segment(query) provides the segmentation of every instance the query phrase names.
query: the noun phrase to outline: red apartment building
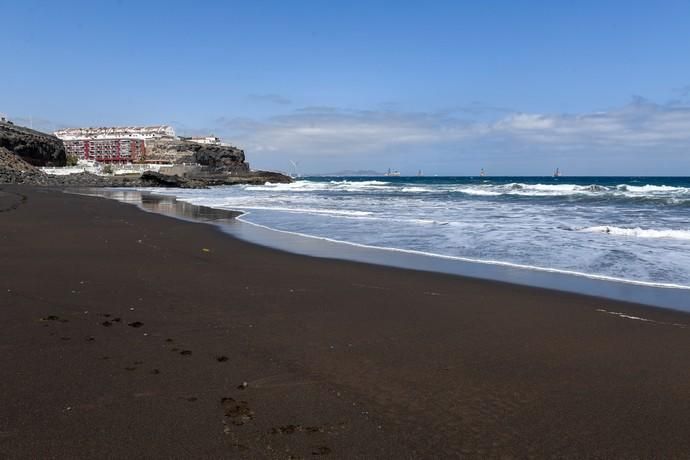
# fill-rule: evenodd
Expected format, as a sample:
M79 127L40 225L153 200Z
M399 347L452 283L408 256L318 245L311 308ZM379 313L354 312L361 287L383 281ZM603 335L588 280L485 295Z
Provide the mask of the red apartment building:
M80 159L89 160L93 160L104 163L129 163L134 162L144 157L146 152L145 141L142 139L132 139L115 138L111 139L85 139L63 140L68 155L75 155Z
M97 161L103 163L128 163L135 162L144 158L146 154L146 141L164 138L175 138L175 132L170 126L164 125L150 126L102 127L78 128L69 128L56 131L54 134L63 141L68 155L74 155L80 159Z

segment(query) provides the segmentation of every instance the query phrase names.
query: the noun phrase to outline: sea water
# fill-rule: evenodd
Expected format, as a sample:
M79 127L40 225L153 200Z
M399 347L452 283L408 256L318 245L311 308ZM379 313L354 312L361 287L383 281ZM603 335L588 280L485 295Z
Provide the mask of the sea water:
M622 177L374 177L306 177L289 184L225 186L201 190L168 190L180 200L209 207L243 211L242 221L286 232L368 246L526 269L551 271L628 283L690 290L690 178Z

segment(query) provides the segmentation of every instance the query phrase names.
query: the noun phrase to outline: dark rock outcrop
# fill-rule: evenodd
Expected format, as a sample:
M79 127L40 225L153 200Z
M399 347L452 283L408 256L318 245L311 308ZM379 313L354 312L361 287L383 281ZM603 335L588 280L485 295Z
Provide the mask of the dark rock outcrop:
M245 161L245 155L243 151L234 147L224 146L200 146L201 148L196 151L193 156L196 163L201 165L211 170L236 173L249 173L249 166Z
M207 186L222 185L249 184L260 185L268 182L277 183L289 183L293 180L288 176L279 173L263 171L251 171L244 173L236 174L219 171L215 172L202 168L190 168L190 170L182 175L186 179L203 183Z
M28 163L35 166L66 166L66 155L64 146L61 140L54 136L30 129L18 126L8 123L0 122L0 146L19 156Z
M5 148L0 147L0 183L38 183L47 179L47 175L37 168L31 165L18 156Z
M175 175L167 175L152 171L147 171L141 174L140 180L145 186L154 187L194 188L203 188L209 184L204 183L204 182Z
M176 164L198 164L210 171L233 173L239 174L250 172L249 166L246 162L244 151L235 147L229 146L199 144L192 141L164 139L147 140L147 159L154 160L167 161Z
M0 184L20 184L46 186L85 187L107 187L150 186L142 181L138 176L100 176L88 173L83 173L59 176L49 175L28 163L18 156L4 148L0 148Z

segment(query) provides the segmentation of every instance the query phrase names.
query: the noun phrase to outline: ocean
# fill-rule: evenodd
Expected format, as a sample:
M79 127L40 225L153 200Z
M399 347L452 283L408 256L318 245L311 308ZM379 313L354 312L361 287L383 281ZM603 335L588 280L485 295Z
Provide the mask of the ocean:
M230 186L199 190L172 189L164 191L185 202L214 208L244 211L241 221L279 231L364 246L486 264L674 289L690 289L690 177L336 177L304 177L291 184L269 184L258 186Z

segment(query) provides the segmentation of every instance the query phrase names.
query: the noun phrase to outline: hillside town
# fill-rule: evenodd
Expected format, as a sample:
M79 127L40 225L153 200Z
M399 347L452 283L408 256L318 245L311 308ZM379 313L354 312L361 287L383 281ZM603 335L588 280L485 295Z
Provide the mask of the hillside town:
M32 183L38 185L120 186L154 186L199 187L240 183L289 182L291 178L278 173L251 170L243 150L223 142L217 136L178 136L172 127L167 125L142 126L84 127L61 129L51 135L15 124L7 115L1 113L0 124L0 183Z
M52 133L63 141L67 154L75 157L80 160L91 160L100 163L162 163L175 162L175 159L163 153L166 145L177 140L190 142L198 144L231 147L229 144L223 144L217 136L188 137L176 136L174 129L166 125L154 126L97 127L61 129Z

